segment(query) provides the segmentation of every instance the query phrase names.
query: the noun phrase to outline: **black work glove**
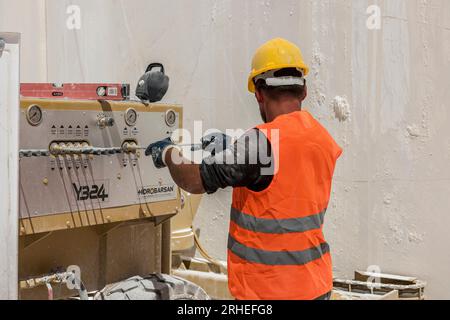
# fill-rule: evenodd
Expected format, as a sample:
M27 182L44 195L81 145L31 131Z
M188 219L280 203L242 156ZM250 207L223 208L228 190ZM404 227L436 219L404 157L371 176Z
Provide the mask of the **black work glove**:
M230 146L232 139L233 138L221 132L217 132L215 133L209 134L201 138L202 149L211 153L212 156L215 156L216 153L219 153L225 151Z
M170 138L166 138L166 139L150 144L147 148L145 152L146 157L151 155L154 163L155 167L159 169L161 168L165 168L166 166L165 162L163 158L164 152L165 149L171 146L174 146L174 144Z

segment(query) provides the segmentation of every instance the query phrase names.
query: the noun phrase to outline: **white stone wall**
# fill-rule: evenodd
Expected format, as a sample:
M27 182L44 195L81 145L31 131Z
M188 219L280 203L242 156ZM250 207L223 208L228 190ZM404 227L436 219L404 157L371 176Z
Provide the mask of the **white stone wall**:
M182 103L185 109L185 127L192 128L194 120L203 120L205 128L248 128L260 122L259 113L254 99L245 89L252 54L259 45L272 37L284 37L300 45L312 70L308 80L310 94L305 107L321 120L344 149L344 154L339 161L326 223L326 235L332 247L336 276L352 276L353 270L377 264L382 271L416 276L428 282L428 294L431 298L450 299L450 278L446 276L450 266L449 242L450 174L450 113L448 107L450 97L450 2L445 0L422 1L400 0L265 0L176 0L126 0L63 1L59 0L0 0L0 31L22 31L22 81L77 82L100 81L129 82L133 85L150 61L164 62L172 84L164 101ZM205 196L195 221L206 248L215 256L225 259L230 189L211 196ZM68 30L66 9L69 4L80 5L82 24L80 30ZM369 30L366 25L368 17L366 10L372 3L381 7L381 30Z

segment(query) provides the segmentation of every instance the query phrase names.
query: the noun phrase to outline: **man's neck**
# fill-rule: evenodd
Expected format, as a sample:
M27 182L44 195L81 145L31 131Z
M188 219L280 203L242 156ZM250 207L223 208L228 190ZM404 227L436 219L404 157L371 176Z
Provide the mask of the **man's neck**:
M269 102L267 110L266 109L267 122L271 122L276 119L279 115L289 114L293 112L301 111L301 102L298 101L300 100L294 99L281 99L281 100Z

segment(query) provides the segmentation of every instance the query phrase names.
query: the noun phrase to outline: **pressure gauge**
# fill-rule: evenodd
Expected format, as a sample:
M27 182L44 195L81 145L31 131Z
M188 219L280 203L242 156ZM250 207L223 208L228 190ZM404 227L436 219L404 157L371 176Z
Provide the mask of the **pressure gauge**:
M101 97L107 96L106 95L106 88L102 86L100 87L98 87L97 90L97 95Z
M176 121L176 114L174 110L168 110L165 115L165 120L166 124L170 127L173 127L175 125Z
M30 125L34 126L38 126L42 121L43 117L42 109L37 105L32 105L27 109L26 116L28 121Z
M128 126L133 126L136 124L138 115L137 114L136 110L132 108L128 108L125 114L125 121Z

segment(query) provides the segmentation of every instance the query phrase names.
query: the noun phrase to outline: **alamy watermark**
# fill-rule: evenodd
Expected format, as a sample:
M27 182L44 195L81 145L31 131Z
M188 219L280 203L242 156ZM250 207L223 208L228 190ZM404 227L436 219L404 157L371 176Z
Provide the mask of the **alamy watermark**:
M80 30L81 28L81 8L77 5L69 5L66 9L66 13L68 16L66 20L66 25L67 29L72 30Z
M80 290L82 286L81 277L81 270L79 266L75 265L72 265L67 268L66 273L67 271L66 281L66 285L68 289L73 290Z
M66 21L66 25L67 29L72 30L80 30L82 25L81 16L81 9L79 5L72 4L67 6L66 11L67 16ZM368 16L366 23L366 27L370 30L381 30L381 9L379 5L374 4L367 7L366 12Z
M371 288L372 292L375 289L381 289L381 267L377 265L372 265L368 267L366 271L370 274L371 274L366 281L368 288Z
M261 165L261 175L273 175L277 173L280 166L279 153L280 146L279 142L280 138L280 129L274 129L246 130L240 129L226 129L223 133L231 138L232 143L225 147L221 144L213 144L201 152L196 152L192 151L188 159L184 157L179 157L176 153L172 153L172 162L178 165L188 162L200 163L203 161L208 164L227 164L231 165L238 164ZM172 141L179 141L181 136L183 139L183 146L193 145L201 141L202 137L212 134L220 132L218 129L208 129L203 131L203 121L195 121L193 133L186 129L178 129L174 131L171 137ZM182 153L186 155L185 148Z
M381 8L377 5L372 5L368 7L366 11L367 15L369 15L366 21L366 27L370 30L380 30L381 28Z

